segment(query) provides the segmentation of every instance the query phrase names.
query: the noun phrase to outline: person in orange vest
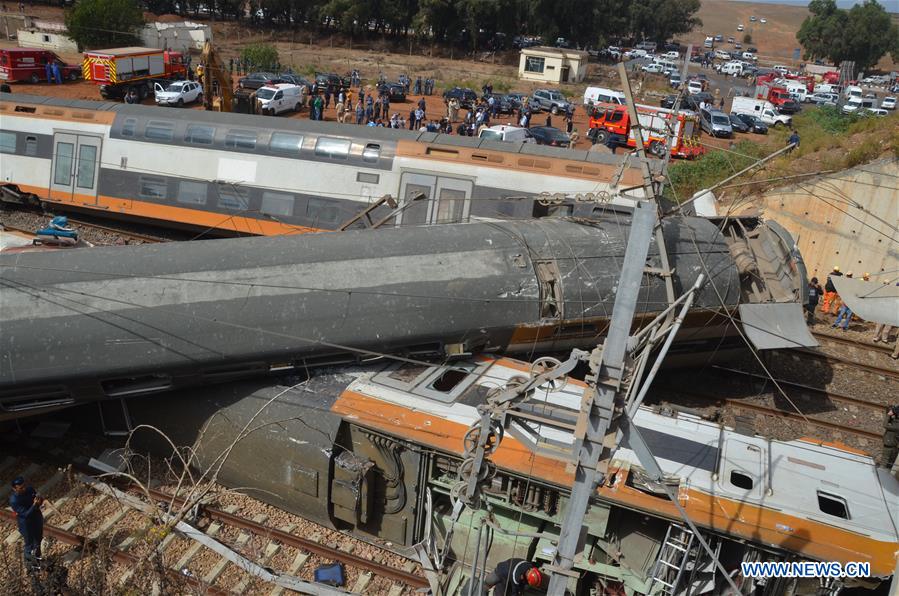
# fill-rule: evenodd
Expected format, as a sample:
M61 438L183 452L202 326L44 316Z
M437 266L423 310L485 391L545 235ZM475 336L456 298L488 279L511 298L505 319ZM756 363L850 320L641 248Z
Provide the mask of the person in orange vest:
M822 313L835 314L830 312L832 305L835 312L839 306L835 302L838 298L837 292L832 280L832 277L838 277L843 275L839 267L835 265L832 271L828 277L825 286L824 298L821 309Z

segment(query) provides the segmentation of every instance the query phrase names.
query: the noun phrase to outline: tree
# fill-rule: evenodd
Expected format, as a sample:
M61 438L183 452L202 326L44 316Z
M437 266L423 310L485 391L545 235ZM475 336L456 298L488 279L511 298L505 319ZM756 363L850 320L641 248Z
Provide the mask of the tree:
M65 23L69 35L78 45L80 49L92 49L132 45L137 41L137 30L144 25L142 10L134 0L81 0L65 13Z
M241 53L241 59L253 69L266 70L276 70L280 64L277 50L274 46L267 44L251 44L243 49Z
M796 36L803 48L805 59L827 59L838 65L845 60L854 61L858 70L869 68L875 64L888 52L894 52L894 56L899 53L899 27L893 24L890 16L876 0L867 0L854 6L849 11L837 8L835 0L812 0L809 5L810 16L806 18Z
M753 40L751 34L748 33L744 34L744 35L742 40L744 44L751 44Z

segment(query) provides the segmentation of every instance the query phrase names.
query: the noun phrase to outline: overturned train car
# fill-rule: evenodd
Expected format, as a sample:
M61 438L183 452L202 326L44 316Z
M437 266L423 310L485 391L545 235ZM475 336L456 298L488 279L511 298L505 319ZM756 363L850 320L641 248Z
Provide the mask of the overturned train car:
M124 397L376 357L380 353L448 357L484 352L556 351L595 345L609 321L630 225L629 212L614 210L590 220L554 219L349 231L344 233L234 239L0 255L0 414L7 418L90 400ZM692 357L741 344L729 313L739 306L794 309L798 322L805 274L788 234L773 225L753 220L731 220L722 233L714 222L699 218L671 218L662 223L671 270L663 272L657 246L650 251L637 311L638 319L650 318L668 306L665 276L670 274L675 296L684 293L702 272L710 281L696 297L696 307L678 337L682 353Z
M483 510L466 509L451 530L452 494L463 458L467 431L481 418L476 408L489 392L530 374L528 363L486 355L439 367L396 362L320 370L298 385L269 385L257 379L154 398L128 400L133 422L157 425L179 445L195 447L200 467L208 466L240 436L219 477L226 485L243 487L253 496L326 525L405 550L433 536L439 550L450 535L449 561L457 561L446 582L459 586L458 576L477 550ZM667 414L642 408L635 419L666 475L666 481L728 570L739 569L741 562L808 560L869 563L869 577L839 585L876 586L893 574L899 522L899 481L864 454L806 440L783 442L732 430L688 414ZM617 452L606 482L598 488L585 520L584 556L576 562L577 579L569 584L575 594L658 594L662 577L677 594L722 594L727 586L662 489L646 478L635 455L625 445ZM480 543L487 568L514 555L549 563L573 480L564 454L571 451L572 434L558 429L575 423L585 384L571 379L530 393L520 406L536 416L514 418L491 459L497 468L481 492L492 513ZM767 595L790 593L837 594L833 591L797 590L792 579L757 581L737 576L746 594ZM138 442L150 449L156 435L138 434ZM671 544L686 545L683 556L672 551ZM252 432L241 434L256 413ZM538 417L554 421L554 426L545 426Z

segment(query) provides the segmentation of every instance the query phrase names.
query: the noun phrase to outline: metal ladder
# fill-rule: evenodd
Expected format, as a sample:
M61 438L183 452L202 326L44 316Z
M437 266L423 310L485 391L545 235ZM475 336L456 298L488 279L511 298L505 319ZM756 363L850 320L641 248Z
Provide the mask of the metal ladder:
M658 558L654 566L647 593L669 596L674 595L688 561L694 538L693 532L679 524L671 523L668 528L665 539L660 549ZM659 591L653 592L656 583L662 587Z

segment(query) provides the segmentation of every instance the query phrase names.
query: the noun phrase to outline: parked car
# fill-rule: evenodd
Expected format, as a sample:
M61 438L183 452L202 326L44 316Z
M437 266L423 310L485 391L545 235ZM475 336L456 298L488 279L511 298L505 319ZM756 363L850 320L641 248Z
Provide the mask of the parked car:
M202 88L199 83L191 81L176 81L165 85L157 82L154 86L156 104L160 106L176 106L181 107L187 104L197 102L202 102Z
M570 146L570 138L567 133L554 127L542 126L528 128L530 132L537 144L566 148Z
M748 124L744 122L741 118L734 114L730 114L729 118L732 129L736 132L743 133L749 132L750 128Z
M889 112L887 110L879 108L873 108L869 107L864 109L863 115L869 116L873 115L874 116L881 116L879 117L887 116Z
M733 37L728 37L727 39L727 43L732 44L736 43L735 42L735 38Z
M677 89L681 86L682 82L681 74L677 73L671 73L669 77L669 84L672 88Z
M671 60L679 60L680 56L679 52L675 50L672 50L667 52L661 57Z
M253 72L239 79L237 87L251 89L258 89L262 86L276 84L282 82L278 75L270 72Z
M656 63L650 63L652 64L645 65L641 67L642 71L652 74L661 74L663 71L663 65Z
M327 87L333 91L337 91L341 88L349 88L351 82L349 78L340 76L334 73L316 73L315 77L315 81L319 87Z
M767 20L765 18L761 18L760 21L761 24L766 24L767 22Z
M747 48L747 52L755 54L757 54L759 49L753 46L749 46L751 47Z
M307 93L311 91L312 83L305 78L301 76L291 73L282 73L277 75L279 80L283 82L293 84L299 86L305 86L307 90Z
M889 97L885 97L881 102L880 107L883 109L892 110L896 109L897 102L897 98L891 96Z
M742 49L742 43L738 42L737 41L734 45L734 48L738 50Z
M742 24L738 24L737 29L737 31L741 31L740 32L744 31L744 25Z
M554 89L537 89L532 94L528 105L534 110L548 110L554 115L574 108L568 101L562 93Z
M758 134L768 134L768 127L759 117L749 114L735 114L731 114L731 119L733 122L733 117L737 117L746 124L750 132Z
M699 110L700 121L701 129L711 136L729 138L733 136L733 128L730 123L730 119L728 115L718 110L705 108Z
M723 35L719 34L714 37L715 42L723 42L724 38Z
M521 106L525 104L529 97L528 93L518 92L511 92L506 94L506 96L513 104L515 109L517 109Z
M478 96L474 91L468 88L453 87L443 93L443 98L447 101L453 98L457 99L462 107L471 108L477 100Z
M400 83L387 83L379 87L379 92L386 94L391 103L406 102L406 95L405 86Z
M493 93L484 95L483 99L488 101L492 97L494 101L495 105L497 105L499 113L506 114L510 114L518 107L514 101L507 95L500 93Z
M809 102L819 106L824 105L835 105L838 103L833 98L833 94L827 93L815 93L807 97Z
M677 100L677 95L670 94L666 96L661 100L660 105L662 108L669 109L673 108Z

